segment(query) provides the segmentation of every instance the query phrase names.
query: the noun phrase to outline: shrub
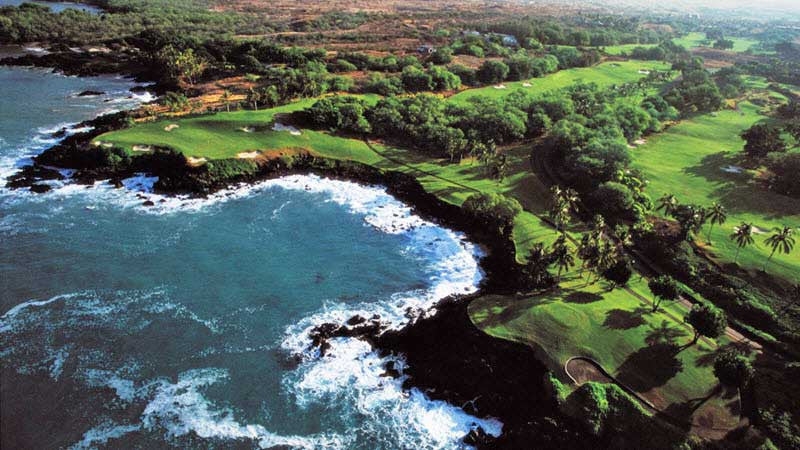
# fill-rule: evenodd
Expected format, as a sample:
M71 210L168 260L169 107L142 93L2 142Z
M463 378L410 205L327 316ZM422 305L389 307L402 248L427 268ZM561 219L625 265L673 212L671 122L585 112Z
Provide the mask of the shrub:
M630 262L625 257L617 261L602 273L603 278L612 283L612 286L622 286L626 285L632 276L633 272Z
M522 207L516 199L495 193L476 193L467 198L462 206L467 212L480 221L503 228L510 227L513 223L516 216L522 211Z
M598 187L591 195L591 201L598 213L602 214L606 219L612 222L616 222L622 220L636 220L634 207L635 201L632 193L628 187L620 183L614 182L605 182Z
M439 47L430 57L431 62L442 65L444 64L448 64L452 61L453 57L453 50L449 47Z
M488 84L493 84L501 82L506 79L509 73L509 68L504 62L491 60L490 61L486 61L481 65L476 74L478 80L483 83Z
M800 153L795 153L777 154L773 153L768 156L766 163L767 167L771 173L770 183L772 189L779 193L790 196L796 197L800 197L800 177L797 176L800 174Z

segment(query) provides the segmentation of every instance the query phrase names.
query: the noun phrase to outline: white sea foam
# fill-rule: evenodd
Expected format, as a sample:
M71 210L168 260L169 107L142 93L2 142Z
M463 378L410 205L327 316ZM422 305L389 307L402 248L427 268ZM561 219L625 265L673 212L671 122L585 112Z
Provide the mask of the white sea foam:
M131 432L137 431L142 427L139 425L119 425L112 422L105 422L89 430L83 435L83 439L69 448L72 450L88 449L97 448L98 444L105 445L109 440L119 438Z
M125 379L119 376L115 371L99 369L88 369L81 372L86 384L92 387L108 387L114 390L117 397L126 402L130 402L139 395L140 391L136 388L135 383L131 380Z
M286 384L287 390L295 396L299 405L305 407L315 404L345 404L349 406L340 410L353 410L370 419L362 422L359 431L366 436L375 436L400 448L447 448L459 446L461 439L473 429L480 427L489 434L499 436L502 430L502 423L493 419L479 419L469 415L461 409L442 401L432 400L415 388L407 392L402 389L403 376L397 379L386 376L384 365L389 361L402 373L405 364L402 358L382 358L375 353L369 344L360 340L347 338L337 338L330 341L331 347L323 357L305 363L299 368L299 379L289 378Z
M262 448L281 446L306 449L323 448L344 448L347 441L343 437L335 435L284 436L271 432L261 425L255 424L242 424L235 420L232 410L221 408L216 408L201 392L204 388L227 379L228 375L226 370L208 368L188 371L180 374L176 383L162 380L155 389L154 394L141 415L142 425L145 429L166 429L168 437L178 437L193 433L202 438L247 439L255 441Z

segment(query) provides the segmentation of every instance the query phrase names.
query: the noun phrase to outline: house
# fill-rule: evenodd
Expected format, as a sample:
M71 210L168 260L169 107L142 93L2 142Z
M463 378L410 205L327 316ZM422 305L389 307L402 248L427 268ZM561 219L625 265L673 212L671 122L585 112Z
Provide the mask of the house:
M518 40L514 36L506 34L499 34L498 32L497 37L498 35L501 39L502 44L507 47L515 47L519 46L519 44Z
M422 45L417 48L417 52L420 54L427 55L433 54L436 50L434 46L430 45Z

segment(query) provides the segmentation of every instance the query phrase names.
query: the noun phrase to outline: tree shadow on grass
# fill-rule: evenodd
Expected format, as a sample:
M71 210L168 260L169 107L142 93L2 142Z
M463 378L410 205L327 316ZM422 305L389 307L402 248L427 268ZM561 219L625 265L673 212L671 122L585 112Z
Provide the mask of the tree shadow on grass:
M634 328L643 325L645 322L642 316L642 308L638 308L632 311L619 309L615 309L608 311L603 325L608 328L622 330Z
M564 301L570 303L587 304L602 300L603 296L595 293L579 291L575 291L570 293L564 297Z
M692 421L692 417L697 410L704 404L712 398L722 392L722 388L718 383L714 388L710 389L706 396L690 399L684 402L677 402L670 405L662 412L671 419L676 419L680 422L680 425L688 427Z
M747 172L739 173L726 172L722 169L731 166L738 167L745 164L740 154L725 152L721 152L705 156L698 165L683 169L686 173L703 178L718 187L710 194L727 208L729 213L753 213L760 214L771 220L775 220L788 216L800 214L800 203L795 199L775 194L758 185Z
M733 350L741 354L748 356L752 354L754 350L751 346L744 342L731 342L713 350L704 352L696 360L695 364L700 367L712 367L717 356L725 352Z
M678 348L675 344L660 343L655 345L644 347L631 354L619 368L617 378L623 383L637 392L645 392L665 384L677 374L683 370L683 363L677 358Z
M510 321L515 319L526 312L533 306L530 302L520 299L508 300L500 302L495 302L493 306L486 308L485 316L480 318L473 316L472 320L474 320L477 327L482 329L486 328L490 328L506 324ZM492 312L493 307L502 309L498 312Z
M680 338L686 336L686 333L682 330L670 324L667 320L663 320L660 326L654 327L646 334L645 341L649 346L664 345L669 345L679 349L676 342Z

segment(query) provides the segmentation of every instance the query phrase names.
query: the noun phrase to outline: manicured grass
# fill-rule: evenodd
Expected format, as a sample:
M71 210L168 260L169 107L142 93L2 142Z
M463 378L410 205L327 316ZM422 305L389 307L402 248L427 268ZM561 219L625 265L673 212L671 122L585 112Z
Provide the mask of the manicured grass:
M573 271L558 292L538 296L518 297L494 295L479 298L469 305L469 314L476 326L491 335L528 344L537 350L551 369L565 380L564 364L572 356L588 356L600 362L607 370L661 409L666 409L679 416L680 406L694 399L705 398L718 385L710 365L717 349L702 341L675 354L664 343L684 346L692 339L692 331L675 319L681 307L676 305L667 309L670 315L663 312L652 313L649 306L623 289L607 291L602 282L589 285ZM715 427L733 427L739 420L726 405L737 399L716 395L709 398L694 414L694 418L713 414ZM639 291L647 291L644 281L636 280L631 283Z
M245 110L190 117L166 119L138 124L131 128L104 134L98 137L96 141L112 143L134 153L133 147L139 145L150 145L170 147L191 157L213 159L236 158L238 153L259 150L276 150L292 148L306 149L331 158L350 159L370 164L380 159L363 142L339 138L323 132L305 130L299 135L294 135L287 131L272 131L272 124L276 115L303 109L314 103L315 99L307 99L287 105L262 111ZM168 125L177 125L177 128L166 131ZM251 132L246 132L242 129L255 129Z
M506 89L498 89L493 86L465 90L451 97L450 100L456 102L464 102L474 97L502 98L518 89L527 90L536 93L542 93L570 86L579 83L595 83L600 86L606 86L634 82L647 75L639 71L668 70L670 66L664 62L644 61L621 61L617 62L605 62L592 67L563 70L541 78L536 78L526 81L502 83ZM525 83L530 83L531 87L524 87Z
M625 54L629 54L632 50L638 47L651 48L656 46L656 44L621 44L623 45L618 45L601 47L607 54L616 56Z
M743 142L738 135L755 123L765 119L759 112L759 107L745 102L740 105L741 112L727 110L695 117L684 121L662 133L649 138L647 143L633 151L634 166L642 170L649 181L648 193L655 200L665 194L674 194L682 203L694 203L707 206L716 201L725 206L729 213L727 222L721 226L715 226L711 236L713 245L708 247L709 253L721 262L730 264L734 259L737 247L728 237L742 221L751 223L767 233L755 235L756 245L743 249L738 259L740 265L749 269L761 269L771 249L763 243L772 228L785 225L800 227L800 200L776 194L755 183L752 171L733 174L722 169L741 166ZM788 255L776 254L768 268L769 272L795 282L800 281L800 249ZM697 240L705 244L707 225Z
M673 40L677 44L689 49L700 47L712 47L714 42L707 39L705 33L699 32L691 32L684 36ZM759 42L755 39L736 37L732 37L726 36L725 39L733 41L734 45L731 50L735 52L744 52L751 50L755 53L767 54L772 52L765 52L757 50Z

